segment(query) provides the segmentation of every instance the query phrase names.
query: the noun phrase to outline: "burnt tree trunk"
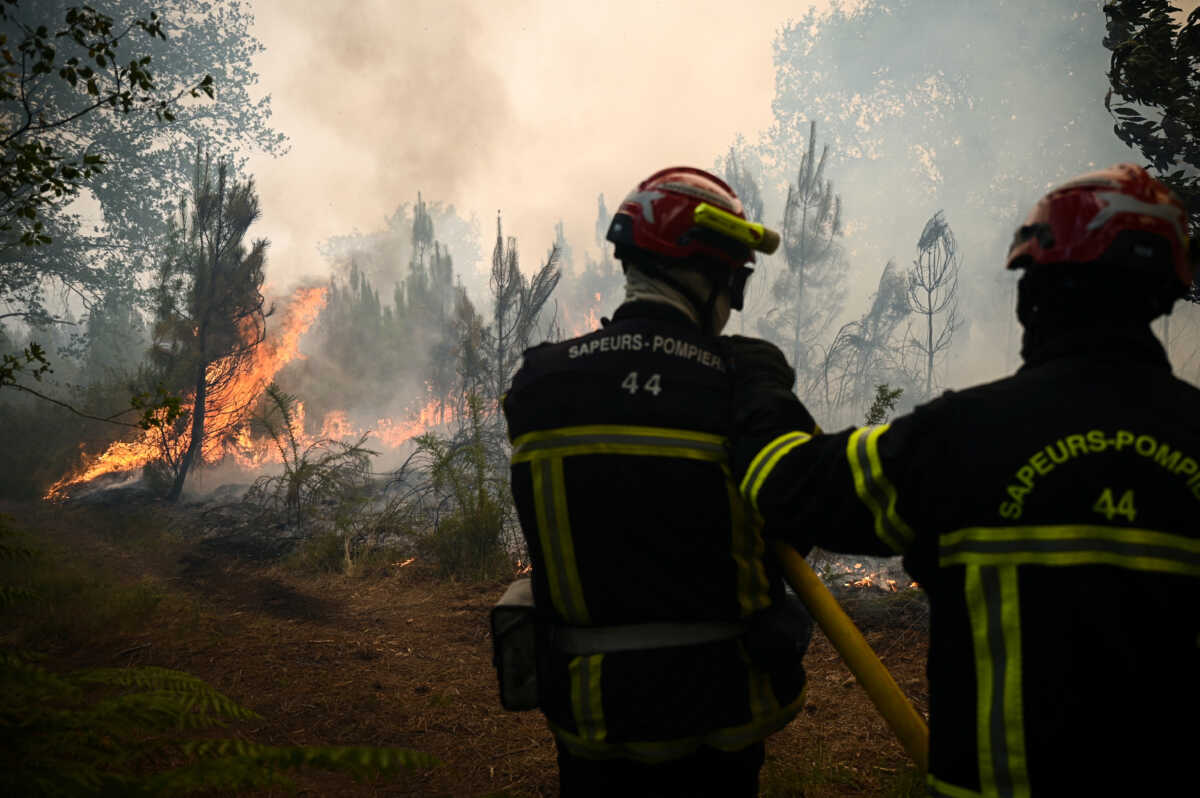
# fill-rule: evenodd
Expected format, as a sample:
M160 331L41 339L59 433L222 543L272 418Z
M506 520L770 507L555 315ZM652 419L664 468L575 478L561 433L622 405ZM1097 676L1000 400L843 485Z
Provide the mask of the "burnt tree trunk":
M188 472L201 452L204 438L205 416L205 405L207 398L207 364L202 358L196 382L195 401L192 412L191 431L189 445L180 463L171 489L167 497L168 501L175 503L181 496Z

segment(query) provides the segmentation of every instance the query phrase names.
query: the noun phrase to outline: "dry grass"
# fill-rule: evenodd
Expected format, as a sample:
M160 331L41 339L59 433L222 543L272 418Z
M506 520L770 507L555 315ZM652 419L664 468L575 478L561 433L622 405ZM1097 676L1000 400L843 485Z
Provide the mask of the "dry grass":
M395 745L434 754L445 765L399 782L361 784L340 776L300 775L300 796L556 796L554 743L538 713L504 713L497 700L486 616L505 582L474 584L440 581L419 562L362 577L301 573L280 566L242 559L217 547L186 542L166 531L171 517L160 509L134 512L32 505L0 507L59 553L65 562L93 569L114 587L149 584L161 599L132 622L91 630L89 639L44 638L41 647L65 667L151 665L188 670L265 718L243 734L262 743ZM807 660L810 683L805 711L789 727L769 740L762 795L770 798L803 794L807 797L913 795L909 761L827 641L818 632ZM923 712L927 710L924 630L883 625L866 633L897 680Z

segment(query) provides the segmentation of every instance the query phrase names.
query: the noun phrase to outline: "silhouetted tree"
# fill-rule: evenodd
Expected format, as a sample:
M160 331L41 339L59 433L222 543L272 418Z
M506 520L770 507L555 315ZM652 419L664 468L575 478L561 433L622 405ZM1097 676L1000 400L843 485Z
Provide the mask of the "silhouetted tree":
M533 341L541 311L561 278L561 271L557 266L558 252L552 248L544 265L529 279L521 274L516 238L503 238L500 216L497 215L497 236L493 252L490 281L493 304L493 316L489 330L492 377L488 398L497 402L506 390L525 350Z
M825 172L829 149L826 145L817 150L817 124L812 122L807 146L794 185L789 185L785 206L782 236L782 247L787 269L776 278L772 292L777 304L760 323L763 333L783 345L794 367L802 373L810 367L809 348L841 306L844 272L840 267L837 240L842 234L842 204Z
M903 361L904 340L897 333L910 314L907 277L896 269L894 262L888 261L883 270L869 309L861 318L843 325L825 352L820 371L814 377L805 396L823 401L826 412L835 417L841 409L848 406L860 408L870 400L872 388L882 382L893 384L906 382Z
M923 317L924 335L914 335L911 340L913 346L921 355L925 384L925 397L932 396L935 362L950 346L955 332L961 323L957 308L957 293L960 262L955 238L940 209L927 222L917 243L918 255L908 273L908 302L913 312Z

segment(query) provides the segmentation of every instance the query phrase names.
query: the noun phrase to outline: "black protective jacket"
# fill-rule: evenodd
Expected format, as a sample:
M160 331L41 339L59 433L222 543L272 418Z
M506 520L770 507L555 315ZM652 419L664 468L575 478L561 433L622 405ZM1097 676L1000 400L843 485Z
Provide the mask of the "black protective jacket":
M1172 376L1164 351L1146 328L1064 335L1038 348L1014 377L942 397L887 425L813 437L794 430L740 445L741 487L771 527L801 549L813 543L838 552L900 554L931 600L931 794L951 796L1159 795L1194 779L1191 764L1200 732L1200 391Z
M801 663L808 620L786 614L782 582L766 561L762 533L746 512L729 467L730 369L721 338L705 336L679 311L657 302L632 302L621 306L603 329L581 337L529 349L503 404L513 445L512 490L533 565L533 591L540 613L554 628L608 628L651 623L684 626L719 623L736 631L732 636L706 643L584 654L568 653L548 635L539 669L539 702L557 738L574 754L594 758L618 756L653 762L681 757L703 745L738 750L784 726L798 711L804 679Z

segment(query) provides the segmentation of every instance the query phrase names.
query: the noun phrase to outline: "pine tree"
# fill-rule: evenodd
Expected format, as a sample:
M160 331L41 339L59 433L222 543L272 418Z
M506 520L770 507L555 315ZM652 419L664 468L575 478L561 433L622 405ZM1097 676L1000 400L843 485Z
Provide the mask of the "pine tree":
M180 423L186 431L186 448L175 445L173 435L178 429L164 430L163 460L172 482L167 497L174 502L180 497L189 471L201 462L204 445L227 434L249 413L249 407L221 406L219 416L210 419L210 400L234 398L223 394L265 336L265 311L262 289L267 241L261 238L246 246L245 236L260 212L253 180L230 179L228 164L221 162L214 169L211 157L198 152L190 203L182 202L167 252L159 271L158 308L152 350L162 370L190 392L191 410Z

